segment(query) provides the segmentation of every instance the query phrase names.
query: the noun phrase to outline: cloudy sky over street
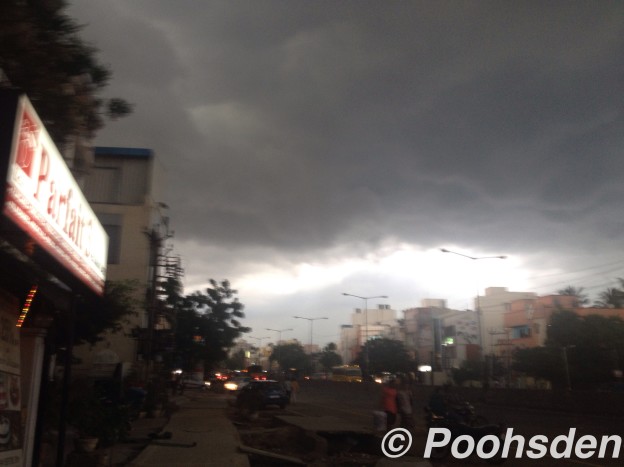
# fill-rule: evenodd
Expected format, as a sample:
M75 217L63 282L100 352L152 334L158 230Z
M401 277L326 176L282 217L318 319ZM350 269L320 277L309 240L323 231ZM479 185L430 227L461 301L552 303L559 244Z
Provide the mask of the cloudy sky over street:
M423 298L445 298L451 308L471 308L475 293L491 285L546 295L569 285L584 287L592 299L624 275L624 2L307 1L73 0L68 13L85 26L81 36L99 49L101 59L115 74L106 95L123 97L135 104L134 115L107 125L95 142L101 146L151 147L167 170L170 213L175 230L174 247L184 260L186 292L203 288L209 278L230 280L244 305L252 337L276 336L265 328L294 328L282 337L308 341L308 323L291 316L330 317L314 324L315 344L338 340L339 327L363 301L340 295L344 292L362 296L389 295L389 299L369 301L370 308L386 302L399 311L419 304ZM507 255L507 259L472 260L440 251L440 247L472 256Z

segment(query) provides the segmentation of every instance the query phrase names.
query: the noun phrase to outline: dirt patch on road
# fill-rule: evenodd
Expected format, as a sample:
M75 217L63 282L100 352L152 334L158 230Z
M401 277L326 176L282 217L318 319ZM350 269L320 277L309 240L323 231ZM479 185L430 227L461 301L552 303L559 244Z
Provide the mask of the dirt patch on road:
M252 467L267 467L295 465L306 465L310 467L335 466L374 466L381 457L377 452L379 444L375 437L358 434L310 432L288 424L275 418L279 415L297 415L285 410L265 410L252 414L242 412L231 406L228 410L228 415L238 429L243 451L248 454Z

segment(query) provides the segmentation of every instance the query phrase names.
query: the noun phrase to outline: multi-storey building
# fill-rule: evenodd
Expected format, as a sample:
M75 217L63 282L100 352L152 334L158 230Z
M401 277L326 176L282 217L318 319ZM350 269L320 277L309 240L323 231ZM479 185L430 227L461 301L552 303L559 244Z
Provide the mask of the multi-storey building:
M412 353L420 365L429 365L436 371L447 370L453 367L458 367L463 360L477 358L478 325L474 313L470 312L448 309L445 300L439 299L423 299L420 307L416 307L404 310L404 340L407 350Z
M485 295L476 297L475 300L475 309L478 313L477 316L479 324L479 342L483 354L494 354L496 351L495 347L499 340L505 333L504 317L506 312L510 310L511 303L516 300L528 299L532 299L536 298L536 294L531 292L519 292L509 291L504 287L489 287L485 289Z
M339 346L339 352L344 362L349 363L353 361L358 355L364 343L371 339L396 336L399 331L397 329L396 311L386 304L381 304L375 309L363 309L357 308L351 315L351 324L341 326L341 332Z
M499 355L504 354L504 349L527 348L544 346L547 336L547 330L553 313L563 309L572 311L580 316L597 315L608 317L618 317L624 319L624 309L616 308L577 307L578 298L574 296L554 295L550 295L529 299L512 301L508 312L504 316L505 336L498 339L496 347L500 348Z
M171 256L166 242L170 235L167 206L164 202L164 170L150 149L134 148L96 147L93 165L85 180L85 194L109 236L108 265L108 281L136 281L137 315L129 317L129 322L124 324L123 332L108 335L93 349L81 345L75 352L82 361L79 370L91 372L101 371L106 373L121 362L125 373L138 362L150 361L164 351L160 330L168 328L158 298L158 283L166 276L177 278L181 273L179 258Z

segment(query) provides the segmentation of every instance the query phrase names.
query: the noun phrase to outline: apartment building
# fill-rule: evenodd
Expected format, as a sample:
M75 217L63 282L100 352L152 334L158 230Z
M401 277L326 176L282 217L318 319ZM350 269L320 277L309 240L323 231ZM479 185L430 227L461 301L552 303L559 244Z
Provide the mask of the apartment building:
M165 198L165 171L150 149L138 148L95 147L93 165L85 179L85 195L109 236L108 265L107 280L112 281L136 281L137 316L130 317L122 333L110 334L94 348L82 346L75 350L82 363L77 369L104 377L121 362L124 373L141 366L147 357L159 359L160 349L156 343L160 331L169 327L157 305L158 281L168 275L181 275L180 259L171 255L167 240L171 235Z

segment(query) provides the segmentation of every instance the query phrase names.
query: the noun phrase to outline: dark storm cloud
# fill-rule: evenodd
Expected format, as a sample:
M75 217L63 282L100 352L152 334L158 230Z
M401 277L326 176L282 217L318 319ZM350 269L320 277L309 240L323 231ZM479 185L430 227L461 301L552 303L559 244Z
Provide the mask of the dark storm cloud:
M213 1L195 2L143 1L103 3L76 1L72 12L89 25L84 34L94 39L116 75L111 90L138 104L135 115L104 130L100 144L152 146L169 169L172 212L179 240L226 247L283 255L284 263L295 263L342 245L346 252L380 244L388 237L428 247L448 242L521 254L526 251L609 248L621 244L623 145L624 4L617 2L575 2Z

